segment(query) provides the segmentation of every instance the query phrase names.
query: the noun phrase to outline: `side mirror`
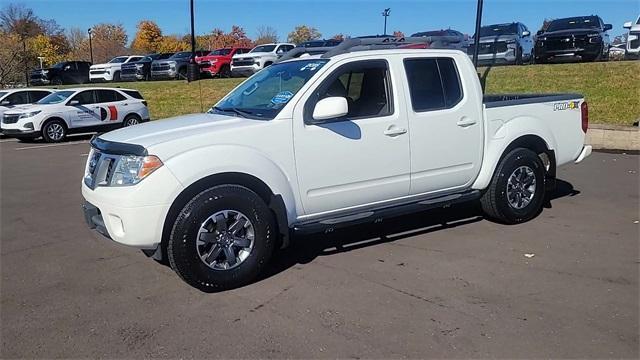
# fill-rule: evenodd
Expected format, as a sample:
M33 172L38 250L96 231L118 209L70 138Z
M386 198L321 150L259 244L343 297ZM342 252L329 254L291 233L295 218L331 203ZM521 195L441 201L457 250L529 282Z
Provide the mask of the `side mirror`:
M604 31L607 31L612 29L612 24L605 24L604 27Z
M527 37L530 36L531 33L528 31L523 31L522 34L523 37Z
M345 97L328 97L323 99L316 103L312 116L314 121L319 121L334 119L342 117L348 114L348 103Z
M630 29L632 27L632 23L633 22L629 21L627 23L626 21L623 25L623 28L628 29Z
M537 35L542 35L544 32L544 30L538 30L536 34Z
M76 106L80 104L81 103L77 100L72 100L67 103L67 106Z
M0 105L5 106L11 105L11 102L9 100L5 100L1 102L0 101Z

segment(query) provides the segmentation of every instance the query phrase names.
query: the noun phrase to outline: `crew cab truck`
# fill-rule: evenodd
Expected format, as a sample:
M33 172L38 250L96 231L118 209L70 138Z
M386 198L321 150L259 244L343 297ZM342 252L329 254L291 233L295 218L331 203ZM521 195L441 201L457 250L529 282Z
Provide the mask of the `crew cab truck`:
M216 49L205 55L200 57L196 57L195 60L199 67L201 76L205 76L209 77L218 76L222 78L227 78L231 77L231 63L232 57L236 55L248 53L251 49L234 47L235 48L226 48Z
M144 58L141 56L137 56L119 56L112 59L107 63L91 65L89 72L89 78L91 82L105 81L108 82L113 81L117 82L121 80L120 76L121 72L121 68L123 64L137 62Z
M257 46L247 53L234 55L231 62L231 71L233 76L245 76L252 75L277 61L280 56L295 48L295 44L283 43L279 43L277 44L265 44Z
M612 24L605 24L599 16L592 15L558 19L551 21L546 30L539 30L537 34L534 51L536 63L545 63L555 61L569 61L573 60L584 61L604 61L608 60L609 49L611 45L609 37L608 31L612 29Z
M459 50L377 49L354 51L364 43L361 39L349 39L326 53L284 60L264 69L235 88L205 114L187 115L109 132L93 139L82 184L84 216L89 227L117 242L142 249L147 255L166 260L184 281L206 292L236 287L251 281L263 270L275 248L287 245L295 232L315 232L363 222L379 222L391 216L479 198L488 217L507 224L517 224L533 218L541 211L546 187L552 185L557 165L580 162L591 153L591 147L583 145L587 128L587 105L583 97L577 94L484 96L475 69L467 55ZM373 39L374 45L385 40Z
M91 87L89 88L71 88L54 92L41 99L36 103L31 105L17 106L5 112L0 127L4 134L17 138L22 141L29 141L41 137L47 142L60 142L64 140L67 134L73 133L111 130L115 128L134 125L149 120L149 113L146 102L137 90Z

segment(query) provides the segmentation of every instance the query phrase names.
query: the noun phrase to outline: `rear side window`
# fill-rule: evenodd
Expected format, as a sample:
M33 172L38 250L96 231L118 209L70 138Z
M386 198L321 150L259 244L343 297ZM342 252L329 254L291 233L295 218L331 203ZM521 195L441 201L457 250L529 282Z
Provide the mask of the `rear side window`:
M125 97L117 92L112 90L97 90L97 102L100 103L113 102L125 100Z
M8 101L9 105L13 105L28 104L29 102L29 96L27 91L21 91L10 95L6 97L3 101Z
M144 99L142 95L137 91L129 90L123 90L123 92L132 97L136 99L138 99L143 100Z
M457 69L452 58L430 58L428 59L405 59L404 64L408 80L413 111L420 112L450 108L456 105L461 100L463 95Z

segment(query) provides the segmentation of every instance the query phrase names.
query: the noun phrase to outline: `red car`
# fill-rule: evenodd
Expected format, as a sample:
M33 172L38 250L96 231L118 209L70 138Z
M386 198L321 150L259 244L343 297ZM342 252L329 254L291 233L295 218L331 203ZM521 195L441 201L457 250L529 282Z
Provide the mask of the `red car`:
M232 48L223 48L214 50L204 56L196 57L196 61L199 65L201 76L210 76L212 77L217 75L224 78L231 77L230 64L232 57L236 54L248 53L251 49L247 48L239 48L236 47Z

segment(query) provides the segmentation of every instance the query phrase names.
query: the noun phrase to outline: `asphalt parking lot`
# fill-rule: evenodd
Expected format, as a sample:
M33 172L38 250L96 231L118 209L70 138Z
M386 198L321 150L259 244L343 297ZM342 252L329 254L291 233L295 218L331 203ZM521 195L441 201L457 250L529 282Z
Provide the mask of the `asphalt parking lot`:
M278 254L268 273L254 284L228 292L205 294L186 285L167 267L145 257L140 251L119 246L88 231L81 215L80 181L88 150L87 137L77 137L68 143L50 145L41 143L25 144L9 139L0 140L1 175L0 308L2 358L139 357L258 358L392 358L409 357L466 358L470 357L531 358L638 358L639 185L639 156L616 153L595 153L582 164L559 169L560 186L547 208L534 221L518 226L502 226L483 219L471 205L395 219L378 226L361 226L332 234L298 238L293 247Z

